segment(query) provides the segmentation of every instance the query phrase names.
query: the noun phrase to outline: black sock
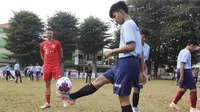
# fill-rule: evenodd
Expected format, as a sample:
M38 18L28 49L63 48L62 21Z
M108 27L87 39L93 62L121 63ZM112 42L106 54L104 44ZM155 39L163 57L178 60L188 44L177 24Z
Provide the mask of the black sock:
M127 105L129 106L123 106L121 107L122 111L123 112L133 112L131 105Z
M133 107L137 107L139 102L139 93L134 93L132 99Z
M70 93L70 98L75 99L85 96L92 94L98 90L94 87L94 85L93 84L89 84L85 86L76 92L71 94Z

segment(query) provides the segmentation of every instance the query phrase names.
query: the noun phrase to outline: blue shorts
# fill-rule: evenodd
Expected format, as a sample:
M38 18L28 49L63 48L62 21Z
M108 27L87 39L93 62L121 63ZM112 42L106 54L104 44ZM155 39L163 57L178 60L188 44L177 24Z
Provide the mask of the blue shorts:
M40 72L38 70L36 73L36 76L39 76L40 74Z
M21 76L21 74L19 70L15 70L15 76Z
M188 89L192 90L190 89L196 89L196 85L193 77L191 69L184 69L184 78L183 82L179 83L179 81L178 84L180 88ZM177 82L178 81L180 77L180 69L178 69L177 72L177 80L178 78Z
M139 77L140 71L139 62L139 58L133 57L127 57L125 58L120 58L117 63L117 65L108 70L108 71L104 73L104 76L108 79L113 83L113 87L114 93L119 95L120 96L126 96L130 95L132 87L139 87Z

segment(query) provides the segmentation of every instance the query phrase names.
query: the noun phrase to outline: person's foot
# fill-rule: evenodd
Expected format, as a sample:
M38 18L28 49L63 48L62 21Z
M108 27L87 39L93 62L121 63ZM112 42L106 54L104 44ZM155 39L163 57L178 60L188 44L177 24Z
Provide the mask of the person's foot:
M61 94L60 92L56 92L57 95L63 100L67 101L69 103L67 104L74 105L75 103L75 99L71 99L69 96L69 94Z
M47 103L45 104L39 108L43 109L50 108L51 106L51 105Z
M68 105L67 101L63 100L63 106L65 109Z
M16 80L15 83L18 83Z
M181 109L178 105L172 102L169 106L170 108L174 108L178 110Z
M196 108L192 108L191 107L190 112L200 112L200 110L199 110Z
M133 112L140 112L138 107L132 107Z

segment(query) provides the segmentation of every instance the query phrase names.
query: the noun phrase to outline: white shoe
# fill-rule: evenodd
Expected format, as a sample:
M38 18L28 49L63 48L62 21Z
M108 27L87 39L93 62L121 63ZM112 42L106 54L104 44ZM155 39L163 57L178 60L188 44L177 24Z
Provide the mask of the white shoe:
M200 101L200 98L198 98L198 101Z
M190 112L200 112L200 110L199 110L196 108L192 108L191 107Z
M47 103L45 104L39 108L43 109L50 108L51 106L51 105Z
M64 108L68 107L68 103L64 100L63 101L63 106Z
M172 102L169 106L170 108L174 108L178 110L181 109L181 108L177 106L178 105Z
M132 107L133 112L140 112L138 107Z

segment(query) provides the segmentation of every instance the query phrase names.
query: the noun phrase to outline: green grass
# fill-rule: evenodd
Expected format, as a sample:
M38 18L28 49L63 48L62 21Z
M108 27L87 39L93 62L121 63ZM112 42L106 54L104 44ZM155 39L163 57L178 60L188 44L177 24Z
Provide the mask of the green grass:
M7 82L4 80L0 80L0 112L121 112L121 111L117 95L114 95L112 91L112 85L110 84L103 87L92 95L87 97L81 98L77 100L76 105L67 107L68 108L63 108L62 101L56 96L55 81L52 82L52 93L51 98L52 108L43 110L39 107L45 103L45 97L44 92L45 87L43 81L37 82L32 82L24 78L24 83L15 84L14 81ZM189 96L189 91L185 94L179 104L182 110L178 111L173 109L168 108L168 107L178 88L175 86L175 82L162 80L152 80L147 84L141 92L140 102L139 107L142 112L188 112L190 107ZM72 93L85 85L84 79L73 79L73 86ZM199 107L198 103L196 107Z

